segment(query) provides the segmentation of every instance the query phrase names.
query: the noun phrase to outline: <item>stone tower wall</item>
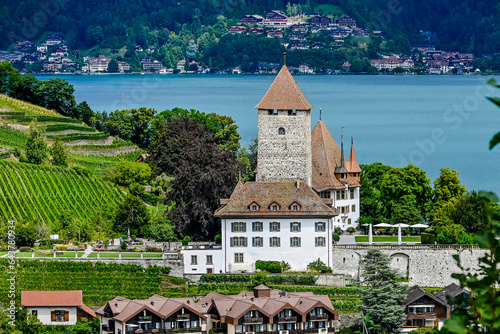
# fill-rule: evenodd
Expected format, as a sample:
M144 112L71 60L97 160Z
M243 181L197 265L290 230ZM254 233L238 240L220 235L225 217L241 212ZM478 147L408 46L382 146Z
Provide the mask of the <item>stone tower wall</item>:
M269 115L267 110L258 110L258 150L257 173L257 181L303 180L309 184L311 183L312 166L311 145L311 122L310 111L298 111L296 116L288 115L288 110L279 110L277 115ZM279 132L279 128L284 128L285 134L280 136Z

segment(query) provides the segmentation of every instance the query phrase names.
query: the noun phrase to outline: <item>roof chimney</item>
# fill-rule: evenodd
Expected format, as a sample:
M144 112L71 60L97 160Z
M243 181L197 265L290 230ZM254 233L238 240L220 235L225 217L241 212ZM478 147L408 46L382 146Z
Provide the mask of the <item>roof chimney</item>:
M270 288L262 284L253 288L254 292L254 296L257 298L264 297L270 297Z

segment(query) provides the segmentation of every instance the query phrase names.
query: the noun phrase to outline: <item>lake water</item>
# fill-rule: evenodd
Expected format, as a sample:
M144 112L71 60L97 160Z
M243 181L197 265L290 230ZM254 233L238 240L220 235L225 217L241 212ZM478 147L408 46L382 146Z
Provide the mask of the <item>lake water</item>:
M319 118L319 109L322 108L322 118L340 146L340 132L343 125L346 147L349 148L350 137L353 136L358 162L366 164L376 162L398 167L412 163L424 169L432 181L439 175L439 169L443 167L452 168L460 172L460 178L468 190L489 190L500 194L500 146L489 152L488 147L490 138L500 130L500 110L487 100L484 96L500 96L500 91L485 84L489 77L479 76L348 76L296 75L295 79L313 106L312 121L313 127ZM107 111L143 107L150 107L160 111L177 107L199 110L206 113L214 112L230 116L236 121L243 139L242 144L247 145L252 138L257 136L257 112L255 108L275 78L270 75L96 75L92 76L60 76L75 86L75 95L78 102L86 100L94 110ZM52 76L41 76L41 80Z

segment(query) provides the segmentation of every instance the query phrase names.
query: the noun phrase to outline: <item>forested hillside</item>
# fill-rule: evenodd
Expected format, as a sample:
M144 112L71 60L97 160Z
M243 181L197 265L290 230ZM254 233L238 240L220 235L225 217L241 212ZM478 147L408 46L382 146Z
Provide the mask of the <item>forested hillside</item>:
M220 36L220 29L227 23L226 19L237 19L245 14L263 14L272 9L286 9L287 0L264 1L250 0L211 1L203 0L182 1L166 0L149 1L141 0L104 1L84 0L76 2L64 0L52 1L46 3L33 0L4 0L0 6L0 48L6 48L17 40L39 40L49 31L63 32L71 48L85 48L105 44L107 48L120 48L125 45L164 45L173 38L171 32L191 31L198 38L201 34L205 34L205 48L216 41ZM398 45L409 48L410 43L424 42L419 30L435 32L437 37L437 47L446 50L457 50L463 52L472 52L477 55L495 53L500 50L500 2L493 0L464 0L459 2L448 0L439 1L423 0L403 0L390 2L381 0L324 0L320 2L305 0L290 3L301 3L303 11L312 11L320 4L328 3L338 5L345 13L354 17L366 28L374 30L382 30Z

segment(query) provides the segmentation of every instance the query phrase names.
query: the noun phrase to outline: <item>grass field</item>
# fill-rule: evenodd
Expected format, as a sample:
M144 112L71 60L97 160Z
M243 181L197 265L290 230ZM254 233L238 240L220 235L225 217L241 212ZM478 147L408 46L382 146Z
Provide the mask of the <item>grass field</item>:
M383 243L393 243L393 242L397 243L398 241L398 237L396 236L373 236L373 241L374 243L378 242ZM421 241L421 237L419 236L413 236L409 237L402 237L402 242L409 243L420 243ZM365 243L369 242L369 237L367 236L355 236L355 241L359 243Z
M23 112L31 116L57 116L61 117L61 115L55 111L51 110L38 106L34 105L30 103L15 99L7 96L3 94L0 94L0 110L7 110L15 112Z
M340 7L336 5L325 4L321 4L314 8L314 12L318 12L322 15L329 16L337 16L345 14L344 10Z
M68 252L63 252L63 254L57 254L56 257L59 258L74 258L75 256L75 252L73 251L66 251ZM19 252L15 254L16 257L23 258L31 258L32 254L32 252ZM41 257L46 258L52 258L54 254L42 254L44 253L35 252L35 257L37 258Z
M119 252L99 252L100 259L101 258L119 258ZM122 258L139 258L141 257L141 253L137 252L122 252ZM162 253L154 253L144 252L143 255L144 258L160 258L162 257ZM96 258L98 253L96 252L92 252L89 256L89 258Z

